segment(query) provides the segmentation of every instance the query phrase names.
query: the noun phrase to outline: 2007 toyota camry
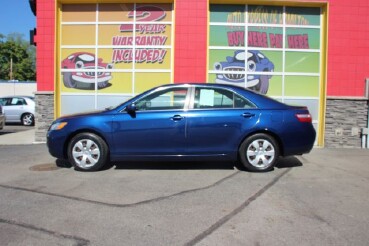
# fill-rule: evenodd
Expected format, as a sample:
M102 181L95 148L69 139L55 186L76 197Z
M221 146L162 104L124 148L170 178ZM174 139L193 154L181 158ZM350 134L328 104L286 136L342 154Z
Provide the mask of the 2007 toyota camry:
M266 171L272 169L280 156L297 155L308 153L312 148L314 144L316 133L313 127L311 115L306 107L290 106L243 88L228 85L214 84L173 84L156 87L129 100L114 108L107 109L103 111L66 116L56 119L49 128L47 135L47 143L50 154L56 158L67 159L77 170L94 171L101 169L104 165L111 161L148 160L187 160L207 160L238 161L247 169L251 171Z

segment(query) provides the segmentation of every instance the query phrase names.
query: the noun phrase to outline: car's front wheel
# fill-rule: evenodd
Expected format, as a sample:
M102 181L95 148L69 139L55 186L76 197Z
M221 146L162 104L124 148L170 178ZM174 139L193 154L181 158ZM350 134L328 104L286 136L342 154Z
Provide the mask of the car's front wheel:
M244 140L239 149L240 160L243 165L247 170L252 171L267 171L273 169L278 159L279 155L279 148L277 143L275 139L269 135L263 133L259 133L251 136Z
M30 126L34 124L34 115L30 113L25 113L24 115L23 113L21 120L23 125L26 126Z
M91 133L80 133L73 137L69 143L67 152L69 161L77 170L84 171L96 171L100 169L107 163L108 159L108 147L106 143L102 138L95 134Z

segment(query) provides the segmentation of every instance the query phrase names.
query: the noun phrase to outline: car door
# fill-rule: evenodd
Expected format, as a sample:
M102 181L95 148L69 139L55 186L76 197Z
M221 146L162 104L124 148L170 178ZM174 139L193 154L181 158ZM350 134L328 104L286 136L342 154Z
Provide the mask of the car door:
M138 156L146 156L177 155L184 154L186 145L185 136L185 130L187 114L185 110L188 100L188 87L176 87L153 92L133 103L135 111L130 113L123 111L117 115L114 120L113 134L114 148L115 154L121 157Z
M248 100L226 89L221 88L197 87L194 92L194 102L189 111L187 117L187 131L188 155L223 156L234 154L238 150L238 146L247 132L251 130L256 124L260 115L260 111Z
M21 101L16 97L11 97L13 98L6 98L3 103L4 105L3 110L4 108L4 113L6 117L6 121L9 122L16 122L20 121L19 111L20 109L23 105Z
M16 122L20 122L21 120L21 116L24 111L24 108L27 104L24 98L17 97L13 97L8 99L6 106L6 113L7 121Z

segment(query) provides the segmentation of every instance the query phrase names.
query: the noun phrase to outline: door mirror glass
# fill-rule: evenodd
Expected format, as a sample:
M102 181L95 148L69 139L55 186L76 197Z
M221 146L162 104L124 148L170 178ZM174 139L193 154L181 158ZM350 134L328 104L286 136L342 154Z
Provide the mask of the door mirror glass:
M130 113L135 113L137 109L134 103L130 104L125 108L127 109L125 109L128 113L132 114Z

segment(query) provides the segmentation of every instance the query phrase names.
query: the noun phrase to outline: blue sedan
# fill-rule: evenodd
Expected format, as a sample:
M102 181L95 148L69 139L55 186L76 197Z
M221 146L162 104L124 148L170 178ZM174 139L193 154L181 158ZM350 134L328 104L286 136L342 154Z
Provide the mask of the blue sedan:
M306 107L290 106L277 101L265 96L237 86L216 84L172 84L157 87L143 93L129 100L114 108L110 108L102 111L66 116L56 119L49 128L47 135L47 144L50 154L56 158L68 160L77 170L86 171L95 171L100 169L110 161L154 160L158 161L199 160L216 160L238 162L246 169L250 171L265 171L273 169L280 156L299 155L310 152L315 142L316 133L313 127L311 115Z

